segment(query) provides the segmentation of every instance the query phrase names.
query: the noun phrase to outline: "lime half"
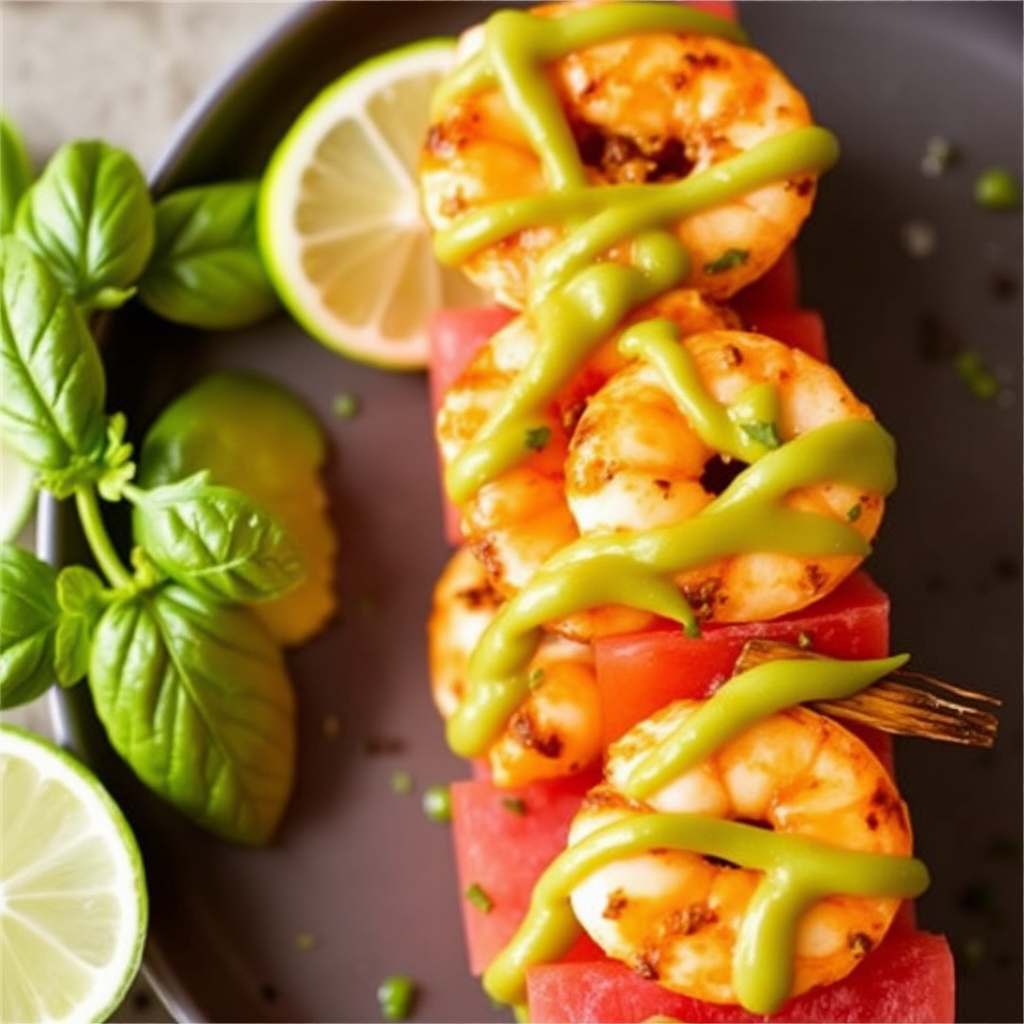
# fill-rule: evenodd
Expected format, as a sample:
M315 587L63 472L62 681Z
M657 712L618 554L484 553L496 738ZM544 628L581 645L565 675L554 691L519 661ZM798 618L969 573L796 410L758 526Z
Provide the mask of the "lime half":
M72 756L40 737L6 724L0 726L0 819L2 823L0 851L0 1020L8 1023L105 1021L122 1001L140 966L147 925L148 902L141 856L126 820L100 782Z
M27 522L33 510L36 498L35 473L0 437L0 542L9 542L15 540Z
M454 43L448 40L428 40L389 52L360 65L326 88L304 110L278 145L263 177L258 212L259 241L264 261L285 307L315 339L353 359L392 369L421 368L428 359L427 328L431 312L446 306L480 305L480 293L456 270L442 267L434 256L428 227L420 211L416 166L429 121L429 103L435 87L454 62Z

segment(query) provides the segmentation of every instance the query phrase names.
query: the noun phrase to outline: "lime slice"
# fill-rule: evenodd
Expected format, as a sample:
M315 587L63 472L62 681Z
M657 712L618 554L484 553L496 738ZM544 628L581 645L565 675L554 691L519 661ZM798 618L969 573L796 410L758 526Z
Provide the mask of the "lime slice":
M25 525L33 509L36 497L35 472L0 438L0 542L10 542L15 540Z
M0 961L3 977L0 987L0 1020L24 1022L105 1021L123 999L140 965L147 924L148 902L140 853L125 819L99 781L73 757L42 738L6 724L0 726L0 822Z
M480 295L460 272L440 266L433 254L428 228L420 210L416 174L419 150L429 122L429 104L433 89L454 62L454 43L447 40L428 40L378 56L354 69L322 91L300 115L277 146L264 175L258 210L258 235L264 262L286 308L314 338L354 360L392 369L420 369L427 361L427 327L431 311L446 306L480 305Z

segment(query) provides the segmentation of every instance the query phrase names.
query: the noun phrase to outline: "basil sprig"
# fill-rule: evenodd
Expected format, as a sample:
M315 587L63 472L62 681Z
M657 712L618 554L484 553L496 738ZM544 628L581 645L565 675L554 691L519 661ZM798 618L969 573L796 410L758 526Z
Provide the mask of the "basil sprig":
M208 329L234 329L259 322L279 308L279 300L260 257L256 231L256 212L259 182L241 181L181 189L161 199L156 206L156 247L139 285L139 298L150 310L171 321Z
M97 309L115 307L136 292L154 249L156 218L141 175L126 155L101 143L83 142L64 147L18 200L12 231L0 236L0 434L39 475L39 486L73 502L96 567L53 567L15 545L0 545L0 707L8 708L36 698L55 682L68 687L85 679L111 744L146 784L203 827L238 843L257 844L270 840L287 803L293 782L295 743L294 698L281 650L248 605L278 596L301 580L304 572L298 546L274 516L238 489L212 484L205 471L180 482L147 488L137 483L124 415L107 413L105 371L86 317ZM226 250L254 245L244 221L252 196L250 188L230 194L217 236ZM131 547L125 559L106 529L104 504L126 502L133 506ZM243 283L234 293L245 309L233 322L266 315L270 305ZM204 210L206 229L217 220L217 200L188 200ZM153 276L166 273L176 250L171 245ZM176 302L203 307L185 285ZM205 280L224 283L221 271Z

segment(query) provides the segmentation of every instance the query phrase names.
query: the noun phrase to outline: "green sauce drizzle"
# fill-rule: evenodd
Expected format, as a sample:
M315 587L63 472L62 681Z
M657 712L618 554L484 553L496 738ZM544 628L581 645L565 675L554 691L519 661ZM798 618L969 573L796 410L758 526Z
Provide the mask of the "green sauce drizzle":
M482 249L531 226L559 224L567 233L539 262L527 304L539 337L538 348L483 427L450 466L445 481L450 496L458 505L530 454L526 438L543 436L546 407L579 367L632 310L687 280L691 258L666 225L788 177L830 169L839 154L835 136L818 126L794 130L675 183L638 186L589 187L570 127L542 70L545 63L571 51L630 33L694 32L747 42L738 26L677 4L636 2L585 9L553 20L507 9L486 23L483 48L444 82L433 100L434 117L465 94L497 87L504 93L544 168L551 192L490 205L464 215L434 240L438 259L458 265ZM698 517L666 527L578 539L547 560L532 581L504 604L471 653L468 694L447 725L451 750L467 758L485 753L530 692L529 664L548 622L603 605L628 605L682 623L690 635L700 634L693 610L673 582L673 575L723 557L758 550L805 555L867 555L869 546L848 522L786 508L782 500L792 490L836 478L883 496L896 486L893 439L873 420L838 421L780 445L778 395L769 385L752 388L731 406L723 406L703 389L674 324L654 319L625 330L619 343L626 356L645 359L658 370L677 405L707 445L748 465ZM821 896L836 892L913 897L927 887L927 870L915 859L843 851L808 839L696 815L646 814L601 829L558 856L538 884L525 923L484 977L488 993L507 1004L523 1003L525 967L561 956L580 933L568 901L571 890L599 866L657 847L692 850L765 872L737 942L734 983L742 1004L755 1012L771 1012L790 994L796 923L803 910ZM768 663L735 678L686 723L683 733L654 748L627 782L627 793L640 800L763 715L809 699L847 696L904 663L901 657L858 663L817 660ZM630 264L607 262L607 253L631 240Z
M624 787L625 795L643 801L756 722L785 708L813 700L840 699L851 696L905 664L909 657L900 655L889 658L857 661L821 660L783 660L767 662L731 678L689 717L678 730L663 739L633 770Z
M546 870L534 890L529 911L517 933L484 973L484 988L494 999L514 1005L525 1001L525 972L530 966L555 960L567 953L582 931L568 901L573 888L602 866L655 849L677 849L712 856L764 873L738 934L734 958L734 986L741 1004L753 1013L771 1013L786 1001L791 991L796 931L800 915L817 900L831 894L912 898L921 894L929 884L927 868L916 858L843 850L802 836L769 832L750 825L686 813L640 815L596 830L558 856Z

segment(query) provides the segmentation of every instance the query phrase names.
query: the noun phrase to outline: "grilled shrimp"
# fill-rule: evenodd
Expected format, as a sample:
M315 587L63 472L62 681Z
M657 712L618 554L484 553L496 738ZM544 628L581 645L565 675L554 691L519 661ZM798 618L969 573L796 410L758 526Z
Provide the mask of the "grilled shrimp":
M422 204L428 221L437 233L461 225L467 215L549 193L648 185L655 189L691 181L731 159L813 124L804 96L765 55L742 44L712 35L650 30L564 51L536 72L539 87L550 91L573 149L555 181L544 163L544 146L517 117L508 96L495 86L456 91L433 116L420 159ZM727 298L773 265L797 234L814 201L817 169L785 172L725 200L704 201L664 223L690 254L690 272L683 284L715 298ZM541 216L472 252L461 266L474 282L507 306L524 309L540 259L567 236L568 224L554 215ZM537 8L521 17L580 19L592 14L595 4L560 3ZM459 61L490 60L480 26L463 37ZM630 240L621 237L602 253L603 258L629 261Z
M529 438L524 438L524 458L473 493L461 506L462 531L466 541L487 569L489 580L502 595L509 595L523 587L546 559L580 535L566 499L565 466L570 440L584 408L607 380L628 362L615 347L621 330L601 344L546 405L539 439L528 452ZM527 370L542 344L530 316L524 313L492 337L445 395L437 417L436 432L443 465L450 471L478 435L494 419L513 382ZM671 319L683 334L738 324L733 314L689 289L668 293L636 312L621 328L651 316Z
M591 791L570 827L570 847L602 827L650 813L687 813L755 825L776 833L804 837L844 850L908 857L913 841L906 808L889 775L863 742L829 718L802 707L789 708L759 721L640 801L626 795L630 777L646 754L686 724L704 702L685 700L670 705L638 725L609 748L604 782ZM684 849L654 849L599 867L575 887L570 899L576 918L606 952L668 988L708 1002L737 1003L733 969L738 936L764 872ZM896 897L838 894L815 898L797 919L791 996L844 977L884 936L900 904Z
M552 635L541 644L530 665L531 687L529 699L519 708L486 756L495 783L500 786L515 786L574 773L594 763L601 751L599 709L591 647ZM460 548L448 563L436 585L432 611L428 625L429 665L434 702L443 718L450 718L465 695L468 660L477 640L500 606L502 600L489 584L485 572L468 548Z
M590 399L568 446L565 470L567 504L582 536L654 528L684 521L702 513L743 466L742 459L713 449L694 427L694 413L685 414L661 370L646 360L635 360L621 369ZM767 440L777 447L828 424L853 419L873 420L871 409L855 397L835 369L764 335L738 331L709 331L682 339L704 391L724 407L736 411L745 397L766 386L774 390L777 414ZM756 621L799 610L830 591L860 563L862 554L812 555L765 550L765 546L713 560L674 577L701 622ZM814 513L848 524L867 541L877 532L884 510L884 496L834 477L790 492L783 503L790 508ZM750 413L750 423L740 425L754 433L769 426Z

